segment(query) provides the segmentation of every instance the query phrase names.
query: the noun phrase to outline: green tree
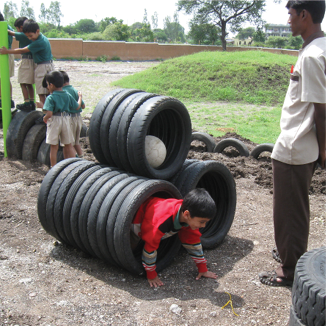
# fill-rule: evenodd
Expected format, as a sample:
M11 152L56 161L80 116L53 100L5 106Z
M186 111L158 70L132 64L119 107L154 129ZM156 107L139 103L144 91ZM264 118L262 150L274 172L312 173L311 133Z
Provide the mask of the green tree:
M284 48L287 42L287 38L286 37L276 36L271 36L269 37L268 38L266 42L265 42L267 46L274 48Z
M45 3L41 3L40 9L40 13L39 18L40 22L41 22L45 23L47 20L47 10L44 4Z
M220 29L215 26L216 25L208 24L198 24L194 21L190 21L190 30L187 37L191 39L191 43L195 44L212 45L216 45L220 44Z
M78 33L92 33L97 31L97 28L95 23L94 20L90 19L82 19L78 21L77 21L75 25L76 31Z
M47 11L47 18L48 22L53 24L58 27L60 26L61 21L61 17L65 16L62 14L59 1L51 1L50 5Z
M151 18L152 22L152 24L153 30L158 29L158 13L155 11Z
M18 11L17 4L16 4L11 1L8 1L4 3L3 15L5 20L8 21L9 21L9 19L13 17L13 18L17 18L18 14Z
M117 22L106 27L105 32L104 30L103 35L105 40L122 41L128 41L128 40L130 36L130 29L128 25L118 22Z
M250 37L253 37L253 35L255 32L255 28L253 27L249 27L242 29L242 28L240 29L238 34L237 37L240 40L244 40Z
M154 40L154 35L149 24L137 22L130 27L131 33L131 37L134 41L139 42L153 42Z
M107 17L103 19L99 22L99 28L100 32L104 32L104 31L108 25L110 25L118 22L118 20L114 17ZM123 22L121 21L120 21L121 23Z
M222 42L223 50L226 50L227 25L230 24L230 30L233 32L239 31L242 23L247 22L251 22L257 25L261 22L261 16L265 6L265 2L252 0L252 1L239 0L231 1L224 1L220 0L216 1L210 0L178 0L178 11L184 10L188 14L193 14L195 19L197 22L214 24L221 29L221 33L220 37Z
M163 29L154 29L153 33L154 35L154 41L160 43L166 43L168 40L168 38Z
M303 43L302 37L300 36L293 37L291 34L287 39L287 42L288 46L292 49L297 49L297 50L301 48Z
M257 43L261 43L265 42L266 38L266 36L262 29L259 26L256 31L253 34L253 41Z
M185 38L184 29L180 24L178 18L178 14L177 11L174 15L174 19L172 22L170 16L167 16L164 20L164 31L170 42L185 42Z
M33 8L31 8L28 0L22 0L21 8L20 12L20 16L22 17L24 16L30 19L34 19L35 21L35 16Z

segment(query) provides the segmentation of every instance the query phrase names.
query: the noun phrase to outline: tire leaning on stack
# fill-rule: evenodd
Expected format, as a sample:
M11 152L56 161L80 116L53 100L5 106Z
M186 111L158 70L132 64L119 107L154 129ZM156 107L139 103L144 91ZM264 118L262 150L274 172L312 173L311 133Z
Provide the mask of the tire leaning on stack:
M311 250L302 255L298 261L296 266L294 280L292 290L292 305L290 313L290 317L289 326L305 325L308 326L321 326L325 325L326 303L326 247L323 247Z
M167 180L177 173L186 159L191 144L191 122L189 114L185 106L177 99L144 92L134 89L119 89L107 93L96 106L90 121L89 134L90 144L93 154L100 163L118 167L128 172L147 177ZM146 135L152 135L161 139L165 144L167 151L166 159L159 168L154 168L149 165L145 156L145 139Z
M203 188L207 190L215 202L217 209L216 217L206 224L206 227L200 230L202 234L201 241L204 248L209 249L216 248L223 240L227 234L233 222L236 206L236 187L234 179L231 173L225 165L217 161L209 160L211 161L186 160L178 174L171 179L171 181L179 190L184 197L191 189L199 188Z
M38 215L43 228L50 234L63 243L73 246L93 256L115 265L120 266L135 274L142 274L144 270L141 263L141 254L143 243L139 238L138 244L135 248L131 248L131 224L135 214L142 203L151 196L166 198L181 198L181 194L174 185L167 181L161 180L150 180L144 177L131 174L114 168L104 167L95 163L75 158L71 158L58 163L47 173L41 185L38 197ZM174 258L181 246L178 235L162 240L158 252L158 259L157 270L159 271L166 267Z

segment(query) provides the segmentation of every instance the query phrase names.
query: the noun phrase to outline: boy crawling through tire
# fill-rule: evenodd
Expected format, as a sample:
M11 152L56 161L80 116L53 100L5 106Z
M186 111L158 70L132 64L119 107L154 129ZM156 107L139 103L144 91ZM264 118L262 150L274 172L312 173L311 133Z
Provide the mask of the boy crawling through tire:
M188 252L198 268L198 275L195 280L199 280L203 276L204 277L216 279L217 275L215 273L208 271L206 264L207 260L204 257L200 238L201 234L198 228L202 228L215 216L216 210L216 206L214 201L206 190L201 188L196 188L188 193L183 200L172 198L167 199L151 197L142 204L136 214L131 227L134 233L145 242L142 254L142 263L146 272L148 281L151 287L163 286L163 282L159 278L156 271L156 266L157 250L160 244L160 241L177 233L182 244Z

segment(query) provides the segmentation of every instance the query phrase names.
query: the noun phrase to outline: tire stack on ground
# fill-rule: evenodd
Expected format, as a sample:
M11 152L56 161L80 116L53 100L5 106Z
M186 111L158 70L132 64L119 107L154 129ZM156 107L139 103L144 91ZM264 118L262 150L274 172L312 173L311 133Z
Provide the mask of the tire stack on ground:
M297 262L292 290L292 305L290 309L290 317L289 326L322 326L326 325L326 274L326 247L322 247L306 252Z
M15 158L30 162L37 161L43 164L50 166L50 145L45 143L46 133L46 124L42 121L43 113L37 110L29 112L26 112L18 110L13 116L7 132L6 143L7 153L9 158ZM63 160L62 146L59 146L57 161ZM87 131L87 127L84 123L81 136L86 136Z
M176 99L131 89L117 89L106 94L97 105L90 120L89 137L91 149L99 164L77 159L64 160L53 167L46 176L41 186L38 201L38 213L41 224L47 232L62 242L80 249L93 256L124 268L134 274L142 274L141 255L143 243L140 239L136 239L131 231L132 221L141 204L151 196L166 198L181 198L188 192L197 187L205 188L216 202L218 212L215 220L203 229L203 248L214 248L223 240L231 226L234 217L236 202L236 194L235 183L231 173L223 164L215 161L203 162L186 159L191 144L191 122L188 111L182 103ZM145 154L145 139L147 135L152 135L161 139L165 144L167 151L165 160L160 167L154 168L147 162ZM158 252L158 271L167 266L173 259L181 246L178 235L162 240Z

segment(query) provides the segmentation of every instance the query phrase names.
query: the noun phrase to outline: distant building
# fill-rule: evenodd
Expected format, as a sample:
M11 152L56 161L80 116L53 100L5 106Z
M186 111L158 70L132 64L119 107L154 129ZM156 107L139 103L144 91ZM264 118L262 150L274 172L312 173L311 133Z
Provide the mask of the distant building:
M270 36L276 36L287 37L291 35L291 29L289 25L270 24L266 25L265 26L265 30L266 38L268 38Z

